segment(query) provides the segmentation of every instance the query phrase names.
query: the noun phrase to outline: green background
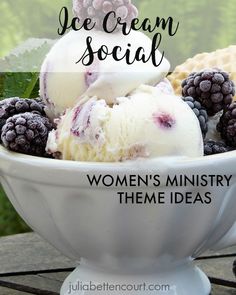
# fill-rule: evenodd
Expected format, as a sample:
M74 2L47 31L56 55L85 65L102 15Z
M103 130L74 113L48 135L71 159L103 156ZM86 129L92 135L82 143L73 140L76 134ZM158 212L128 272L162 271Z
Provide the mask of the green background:
M164 17L172 16L175 20L180 22L179 32L172 38L163 32L162 50L164 50L166 56L171 62L173 66L178 64L197 53L205 51L211 51L220 48L226 47L232 44L236 44L236 36L235 32L236 24L236 19L235 15L236 7L236 0L228 0L224 1L220 0L187 0L132 0L139 8L140 13L139 18L148 17L154 20L157 16ZM0 37L1 35L0 57L6 54L21 42L31 37L48 38L58 38L57 32L58 24L58 14L62 6L67 6L71 11L71 4L72 0L56 0L52 1L44 0L0 0Z
M236 7L236 0L228 0L224 1L220 0L187 0L137 0L133 1L139 8L140 14L140 18L148 17L154 20L157 16L164 17L172 16L175 20L180 22L180 27L178 32L175 36L170 38L164 31L163 36L162 48L165 52L166 57L170 60L173 67L178 64L197 53L205 51L210 51L236 44L236 36L235 32L236 24L236 19L235 15ZM57 34L58 20L58 12L62 6L66 6L71 7L71 0L0 0L0 57L7 55L13 49L21 43L29 38L48 38L53 39L58 38ZM0 235L6 235L30 230L16 213L1 189L0 192Z

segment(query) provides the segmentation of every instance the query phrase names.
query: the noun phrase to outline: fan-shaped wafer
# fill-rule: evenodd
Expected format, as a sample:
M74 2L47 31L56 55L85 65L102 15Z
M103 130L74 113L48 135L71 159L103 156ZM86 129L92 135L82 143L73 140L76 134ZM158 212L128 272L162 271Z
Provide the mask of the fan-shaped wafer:
M168 78L172 85L176 94L180 96L182 92L181 85L182 81L187 78L188 75L193 72L200 71L204 69L217 68L221 69L229 73L231 78L236 85L236 45L233 45L227 48L220 49L210 53L204 53L198 54L192 58L187 59L184 63L176 67L172 74L168 76ZM236 98L235 95L234 99Z

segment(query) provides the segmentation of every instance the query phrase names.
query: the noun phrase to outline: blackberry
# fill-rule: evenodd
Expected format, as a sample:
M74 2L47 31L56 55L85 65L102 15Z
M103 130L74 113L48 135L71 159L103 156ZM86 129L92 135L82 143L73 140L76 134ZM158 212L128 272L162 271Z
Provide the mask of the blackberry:
M186 96L188 97L183 97L183 99L189 106L193 111L197 117L199 121L200 126L202 133L204 139L208 130L208 116L205 108L203 107L202 107L201 103L193 98L194 97Z
M23 99L16 97L12 97L14 98L10 98L0 101L0 135L3 126L8 118L16 114L28 112L32 112L40 114L44 116L45 116L45 114L44 110L45 106L41 100L39 99Z
M8 118L5 124L2 129L1 139L4 146L10 150L26 154L38 156L46 156L45 150L49 131L51 131L53 127L48 118L42 116L38 114L26 112L28 113L18 114Z
M208 70L204 70L200 72L196 73L191 73L182 83L182 96L191 96L200 102L206 109L209 116L212 116L224 109L232 102L233 97L235 94L235 86L233 82L229 77L229 74L219 69L212 69Z
M234 102L228 106L224 111L217 126L217 131L220 132L221 136L229 146L236 147L236 102Z
M208 140L204 142L204 155L206 156L210 155L224 153L233 150L231 147L227 146L224 142L220 141L219 142L212 140Z
M86 18L90 18L96 23L95 27L99 30L103 30L103 22L105 15L113 10L116 14L116 18L119 17L121 18L122 22L126 22L128 25L132 20L132 19L136 18L138 14L138 10L131 2L131 0L73 0L73 10L75 15L83 22ZM108 21L108 29L110 30L114 28L116 24L116 20L114 17L110 17Z

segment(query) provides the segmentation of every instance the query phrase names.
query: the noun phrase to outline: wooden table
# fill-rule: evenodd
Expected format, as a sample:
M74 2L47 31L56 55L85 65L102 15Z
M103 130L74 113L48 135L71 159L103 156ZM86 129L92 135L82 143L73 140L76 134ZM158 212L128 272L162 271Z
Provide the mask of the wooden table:
M29 233L6 237L0 239L0 295L24 295L29 294L52 295L58 295L61 286L64 280L77 264L62 255L35 233ZM235 258L236 260L236 246L222 251L217 252L208 252L196 261L196 264L200 266L209 277L212 283L212 295L236 295L236 280L232 272L232 265Z

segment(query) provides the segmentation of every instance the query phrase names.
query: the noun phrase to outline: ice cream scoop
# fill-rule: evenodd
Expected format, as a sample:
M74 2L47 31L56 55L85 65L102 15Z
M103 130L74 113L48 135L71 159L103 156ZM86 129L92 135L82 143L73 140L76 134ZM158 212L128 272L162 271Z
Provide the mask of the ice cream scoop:
M170 82L167 78L165 78L159 82L156 86L156 88L160 90L162 92L166 94L173 95L174 95L174 88L173 88L171 83Z
M95 57L92 65L86 66L81 61L77 63L85 53L87 48L86 40L89 35L92 39L91 44L93 51L97 51L102 45L106 45L108 51L111 52L116 45L121 47L120 57L129 52L132 59L139 48L144 47L140 51L140 55L144 54L148 55L152 50L153 45L152 40L141 32L133 31L126 36L119 32L112 34L94 30L90 31L81 30L79 31L72 31L63 37L56 43L48 54L41 68L40 85L40 95L46 103L48 107L48 113L51 117L55 117L62 113L68 108L73 107L77 99L85 95L90 97L96 96L100 99L104 99L107 104L111 104L116 103L116 97L125 96L142 84L155 85L165 77L169 70L170 66L165 57L162 60L162 53L155 49L155 54L156 60L161 62L159 66L155 67L151 59L146 62L136 60L133 64L128 64L125 58L117 62L111 54L103 61Z
M121 97L117 99L118 103L110 107L105 100L99 100L95 97L80 102L73 108L67 111L58 124L58 128L50 133L47 148L48 153L60 154L62 159L70 160L112 162L130 160L134 160L138 158L151 158L161 156L174 155L178 155L194 157L203 155L203 142L199 123L195 115L188 105L177 96L164 94L161 91L154 87L142 85L138 89L131 93L129 97Z

